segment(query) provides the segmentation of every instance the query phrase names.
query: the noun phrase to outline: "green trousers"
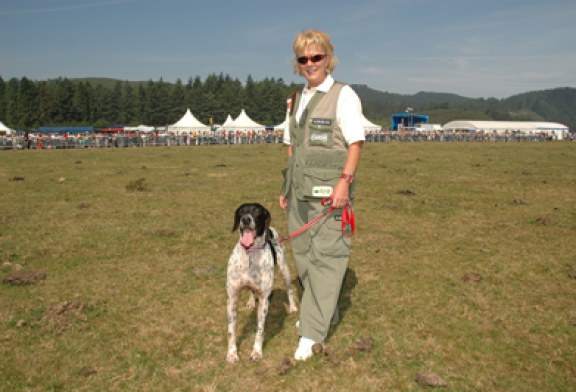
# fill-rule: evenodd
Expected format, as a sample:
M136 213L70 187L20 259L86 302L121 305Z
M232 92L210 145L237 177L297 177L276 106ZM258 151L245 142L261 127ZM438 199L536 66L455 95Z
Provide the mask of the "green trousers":
M328 333L331 320L337 305L344 277L347 270L351 243L350 238L344 237L341 230L341 210L337 209L309 229L295 237L291 241L292 252L298 274L304 289L300 305L299 334L320 343L324 341ZM288 219L289 232L294 232L311 220L321 215L327 207L322 206L320 199L301 201L294 196L294 192L289 192Z

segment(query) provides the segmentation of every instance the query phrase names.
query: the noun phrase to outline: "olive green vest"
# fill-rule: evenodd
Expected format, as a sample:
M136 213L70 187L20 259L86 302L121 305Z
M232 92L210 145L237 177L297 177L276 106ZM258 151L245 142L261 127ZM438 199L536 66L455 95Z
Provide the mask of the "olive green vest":
M292 154L288 161L282 193L286 195L291 188L299 200L306 200L328 197L341 176L345 164L348 148L341 130L336 119L337 102L344 83L335 82L328 92L317 91L303 111L300 120L296 121L296 109L290 117L290 131ZM298 93L293 104L293 108L298 108L302 93ZM352 200L354 183L350 187L350 197Z

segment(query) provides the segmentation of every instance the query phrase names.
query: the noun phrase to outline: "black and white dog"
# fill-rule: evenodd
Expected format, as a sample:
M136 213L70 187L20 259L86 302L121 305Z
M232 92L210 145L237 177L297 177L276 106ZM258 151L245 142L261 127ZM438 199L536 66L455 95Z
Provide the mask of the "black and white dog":
M237 208L234 219L233 232L239 229L240 237L230 256L227 269L227 293L228 341L227 362L233 363L239 360L236 341L237 305L240 292L244 288L249 288L251 291L249 300L246 306L250 308L255 308L255 296L258 296L257 329L255 341L250 359L256 361L262 358L262 350L265 323L268 312L269 298L274 286L274 264L276 263L285 280L289 304L288 312L292 313L298 311L292 293L290 273L286 260L284 245L279 240L277 232L270 226L271 220L271 215L267 209L258 203L246 203Z

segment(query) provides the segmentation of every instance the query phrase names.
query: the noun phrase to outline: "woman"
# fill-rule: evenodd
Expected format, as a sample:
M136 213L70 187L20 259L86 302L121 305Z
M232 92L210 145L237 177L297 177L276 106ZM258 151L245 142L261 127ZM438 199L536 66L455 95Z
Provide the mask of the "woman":
M334 211L307 230L292 239L291 246L299 277L303 286L299 327L300 340L295 355L295 360L306 360L313 355L312 348L315 343L323 343L328 333L333 316L337 318L337 304L344 276L347 269L351 243L341 230L342 208L352 202L354 191L354 175L358 166L364 139L361 104L357 94L348 86L334 81L331 75L338 61L333 52L333 46L327 34L316 30L308 30L299 34L293 43L294 59L294 72L306 78L306 85L302 91L292 95L288 102L287 125L284 134L284 143L288 145L288 166L284 173L285 179L279 202L282 208L287 209L289 231L293 232L324 212L326 207L322 205L322 198L330 197Z

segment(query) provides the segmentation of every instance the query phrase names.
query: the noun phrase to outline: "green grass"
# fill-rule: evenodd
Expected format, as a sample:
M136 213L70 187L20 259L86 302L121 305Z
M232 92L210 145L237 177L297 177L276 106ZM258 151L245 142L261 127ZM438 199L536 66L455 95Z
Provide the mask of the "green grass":
M1 153L0 255L2 280L17 268L46 272L45 280L21 287L0 283L0 390L74 390L203 391L318 390L415 391L429 389L414 382L415 374L427 368L442 377L452 391L571 391L576 383L576 144L556 142L528 144L458 143L366 144L357 179L357 231L342 299L342 323L331 332L328 343L341 361L335 365L318 356L279 376L275 366L296 349L296 315L288 315L284 287L278 277L266 329L264 360L256 364L248 361L255 330L255 313L241 310L238 327L241 363L231 366L226 363L225 271L227 260L238 235L230 233L234 209L242 202L258 201L270 208L277 229L286 235L286 220L276 201L286 154L283 146L269 145L90 150L6 151ZM376 343L371 351L349 354L347 349L362 336L371 336ZM54 309L66 300L77 306L59 314ZM463 281L464 275L474 273L482 277L479 282Z

